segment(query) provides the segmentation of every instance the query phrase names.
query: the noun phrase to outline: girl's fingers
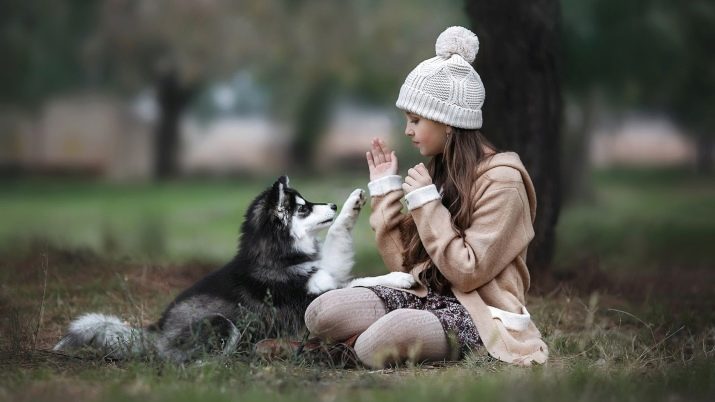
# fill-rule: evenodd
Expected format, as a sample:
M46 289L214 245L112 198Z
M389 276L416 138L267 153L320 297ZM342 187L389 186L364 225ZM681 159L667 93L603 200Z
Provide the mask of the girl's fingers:
M385 141L380 140L379 145L380 143L380 149L382 150L383 154L384 155L387 162L390 162L391 160L392 153L384 142Z
M431 178L428 173L426 169L423 165L418 165L409 169L405 178L405 183L409 183L411 185L415 188L419 188L431 184Z
M377 141L373 141L372 150L373 158L376 165L378 165L385 162L384 156L383 156L378 144Z
M411 168L413 175L417 178L426 177L430 177L429 173L423 164L418 164Z
M384 151L380 143L380 141L377 142L378 155L381 162L382 163L388 162L387 161L387 156Z
M378 140L378 145L380 150L385 158L386 162L390 160L388 159L390 154L389 149L382 139Z
M366 157L368 165L371 170L375 168L375 165L373 157L371 152L367 151L369 152L366 152Z
M420 175L429 177L429 173L424 164L421 163L417 165L416 164L415 169Z

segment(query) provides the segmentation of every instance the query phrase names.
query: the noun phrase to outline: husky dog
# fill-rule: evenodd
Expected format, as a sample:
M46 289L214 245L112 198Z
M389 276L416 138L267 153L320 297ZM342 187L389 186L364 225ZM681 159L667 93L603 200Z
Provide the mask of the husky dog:
M105 357L116 358L154 354L160 358L180 362L193 359L204 353L230 354L240 344L251 344L266 337L296 337L304 328L303 317L308 304L321 293L344 286L367 286L379 284L401 288L411 288L415 282L410 274L398 272L376 277L356 279L349 282L354 256L351 232L365 200L364 190L355 189L346 200L339 215L335 203L311 203L289 186L288 178L283 176L253 200L244 216L238 254L222 268L209 274L176 297L157 322L145 328L130 327L117 317L93 313L82 315L70 324L68 332L53 349L69 351L87 347L100 351ZM321 248L317 235L320 230L330 227Z

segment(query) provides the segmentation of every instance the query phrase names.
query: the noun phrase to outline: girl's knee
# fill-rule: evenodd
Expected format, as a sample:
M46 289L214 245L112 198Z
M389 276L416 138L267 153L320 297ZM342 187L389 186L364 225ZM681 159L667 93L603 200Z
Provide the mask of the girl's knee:
M398 335L394 338L396 341L409 340L408 338L414 338L419 330L419 322L415 319L425 313L432 314L428 312L412 309L403 309L394 310L386 314L375 323L377 325L376 329L378 329L384 333Z
M421 338L420 333L429 328L424 328L425 324L430 327L429 322L434 315L429 312L410 309L397 309L385 315L368 328L364 333L357 338L354 348L359 359L366 365L372 368L382 368L391 363L398 363L406 359L420 360L423 353L423 341L427 340Z
M331 303L326 303L326 298L329 298L329 292L327 292L318 297L311 302L307 308L304 316L305 324L310 333L315 336L321 336L330 322L331 308L330 309Z
M342 300L349 296L346 291L351 289L337 289L326 292L315 299L309 304L306 310L304 318L306 326L311 334L322 338L329 337L331 333L336 326L344 317L346 313L343 305Z
M374 368L382 368L389 361L393 361L398 359L403 345L409 343L408 337L412 337L407 333L405 333L402 325L409 316L409 310L405 309L396 309L386 314L374 323L362 334L357 338L354 349L359 359L368 366Z
M371 290L363 288L347 288L329 291L315 299L306 310L304 319L307 329L315 336L330 340L341 340L346 339L355 334L363 331L376 320L385 314L383 302Z

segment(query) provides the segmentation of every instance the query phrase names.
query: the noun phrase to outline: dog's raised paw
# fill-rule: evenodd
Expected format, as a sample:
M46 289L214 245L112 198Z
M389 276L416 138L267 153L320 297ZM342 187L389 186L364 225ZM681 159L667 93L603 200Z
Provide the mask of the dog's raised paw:
M367 199L365 195L365 191L361 189L355 189L350 195L346 201L343 209L347 211L348 210L360 211L365 204Z

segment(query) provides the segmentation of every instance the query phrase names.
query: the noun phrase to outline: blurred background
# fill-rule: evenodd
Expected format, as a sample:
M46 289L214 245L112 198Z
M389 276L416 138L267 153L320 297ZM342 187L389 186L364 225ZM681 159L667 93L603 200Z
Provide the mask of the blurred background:
M482 43L474 65L486 85L484 134L503 148L519 152L536 183L539 200L537 236L529 250L531 271L551 273L557 279L597 280L602 273L688 271L711 280L715 257L715 181L713 177L715 66L715 3L710 1L618 0L506 1L453 0L327 1L295 0L89 0L85 1L5 0L0 5L0 248L5 256L48 248L147 261L224 261L232 256L245 206L279 174L290 174L292 184L310 200L340 202L356 187L366 188L368 177L363 155L372 137L383 137L397 150L402 172L421 160L403 137L404 121L394 102L404 78L420 61L434 56L434 40L449 25L464 25L478 34ZM357 228L358 273L379 273L383 270L365 214Z

